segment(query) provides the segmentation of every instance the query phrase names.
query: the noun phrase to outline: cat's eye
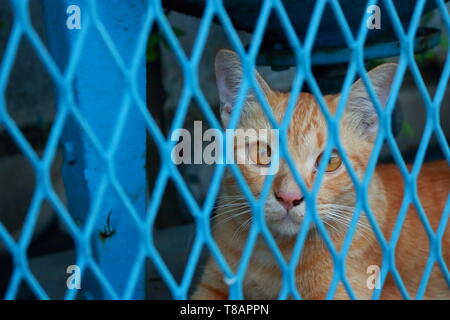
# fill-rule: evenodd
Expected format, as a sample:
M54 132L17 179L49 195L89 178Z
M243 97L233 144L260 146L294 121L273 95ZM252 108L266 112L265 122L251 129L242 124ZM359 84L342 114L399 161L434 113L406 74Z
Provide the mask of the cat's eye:
M272 151L269 145L264 142L260 141L256 141L258 142L251 143L249 146L249 150L248 148L250 158L254 164L256 164L262 166L269 166L271 162L272 152Z
M325 170L327 172L332 172L336 170L341 166L342 162L342 160L336 150L335 150L333 151L332 152L330 158ZM321 159L323 155L323 152L317 159L315 165L317 169L319 168Z

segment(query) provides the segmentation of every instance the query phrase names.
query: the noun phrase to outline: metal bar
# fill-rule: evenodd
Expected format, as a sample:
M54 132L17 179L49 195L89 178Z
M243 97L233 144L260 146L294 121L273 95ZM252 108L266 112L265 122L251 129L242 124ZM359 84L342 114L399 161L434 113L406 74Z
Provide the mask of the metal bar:
M73 69L72 89L78 114L86 121L80 121L72 114L66 122L61 140L64 158L63 175L68 201L68 208L75 221L89 235L87 244L81 239L75 239L78 251L78 261L86 262L87 268L83 268L82 294L84 298L105 299L113 297L121 297L124 293L141 245L140 227L130 213L129 207L110 182L117 180L136 214L143 219L145 212L146 178L145 169L146 138L144 121L129 95L129 77L132 73L127 69L132 63L142 25L145 6L144 1L130 0L98 0L93 4L86 0L45 0L44 4L47 35L50 50L56 62L67 77ZM139 69L134 79L141 97L145 102L145 57L142 55ZM90 261L80 249L83 245L91 252L99 268L117 295L110 291L91 267ZM74 11L67 13L68 7L78 5L82 29L69 29L66 24L67 20ZM142 267L132 299L144 299L144 273ZM84 122L88 126L105 152L99 152L98 146L79 124ZM89 28L84 43L79 51L78 42L83 34L83 28ZM60 99L60 107L71 99L65 96ZM114 55L110 45L115 45L115 51L120 57ZM110 38L105 39L104 30L108 33Z

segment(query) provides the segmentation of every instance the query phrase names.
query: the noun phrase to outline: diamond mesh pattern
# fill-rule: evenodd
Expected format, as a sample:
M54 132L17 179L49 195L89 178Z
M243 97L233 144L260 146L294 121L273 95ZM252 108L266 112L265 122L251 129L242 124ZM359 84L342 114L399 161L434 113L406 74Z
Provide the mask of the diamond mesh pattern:
M326 297L332 299L340 282L351 298L357 298L345 274L345 258L351 244L360 216L365 213L383 251L381 283L391 274L404 298L423 298L433 266L437 264L450 286L450 274L442 255L440 244L450 215L450 197L447 202L437 231L433 232L417 193L417 180L431 136L434 133L446 159L450 164L450 150L440 124L439 111L450 75L450 58L447 57L435 95L431 98L414 58L414 39L426 0L418 0L408 29L403 28L392 0L384 1L396 34L401 43L399 64L386 108L382 108L371 85L364 63L364 44L368 30L365 25L366 16L362 17L358 35L353 35L338 0L318 0L312 13L308 30L303 43L297 37L281 0L263 0L249 50L244 49L221 0L207 0L203 15L191 56L186 56L166 18L160 0L146 1L146 11L142 13L144 23L130 65L123 58L120 49L98 15L96 1L83 2L83 26L70 54L65 71L61 71L30 23L27 0L10 0L14 13L14 22L0 68L0 123L8 132L34 169L37 179L35 191L20 239L16 242L0 222L0 241L5 243L14 260L15 266L5 298L14 299L23 280L38 298L47 299L47 294L30 270L26 253L42 201L46 200L53 206L59 217L67 227L76 244L78 264L82 270L89 269L110 298L131 298L140 280L140 275L146 259L151 260L176 299L186 299L201 251L206 246L220 267L229 286L231 299L241 299L243 279L257 238L263 236L284 274L279 298L302 298L295 285L294 273L306 238L309 224L316 225L333 259L335 272ZM142 84L138 75L150 30L157 25L175 54L184 74L184 88L170 131L181 127L192 99L196 101L212 128L221 129L220 125L200 88L197 71L210 26L215 18L222 24L232 46L240 57L244 68L244 78L230 122L228 127L235 128L248 90L253 90L273 128L280 130L281 156L287 163L304 194L308 210L290 261L285 261L264 220L264 202L269 192L274 176L267 176L260 199L253 196L237 166L233 164L217 165L204 206L197 204L177 168L170 160L170 151L174 143L163 134L148 111L139 89ZM5 99L5 91L19 44L24 39L29 41L53 80L59 97L59 106L43 156L39 157L8 112ZM92 127L78 107L72 85L82 49L90 44L85 42L88 32L97 32L113 59L119 75L124 79L125 87L121 110L108 147L104 146L98 137L99 132ZM83 228L79 228L53 189L49 173L64 126L70 115L92 144L92 149L101 159L105 167ZM112 188L138 230L139 248L123 292L118 292L98 263L89 243L107 187ZM135 207L119 181L114 169L114 158L124 131L125 121L133 107L137 110L160 153L161 167L144 216ZM277 123L254 76L255 63L270 14L276 14L293 50L297 64L297 69L286 114L281 123ZM328 124L330 138L313 188L309 192L296 169L285 139L298 94L305 83L310 87ZM181 283L177 283L153 243L152 229L164 190L169 179L173 180L195 219L197 231ZM211 234L210 218L226 167L232 171L249 202L255 218L250 228L247 242L237 271L233 274ZM325 6L331 6L341 32L352 54L342 90L342 98L335 116L329 113L319 87L311 71L311 53ZM338 127L353 82L358 76L362 78L375 105L380 124L380 128L366 172L362 180L357 177L339 140ZM317 215L315 199L321 183L325 166L334 148L337 148L353 181L357 195L357 205L341 251L336 250L324 225ZM404 198L393 233L389 241L384 236L367 201L367 189L384 142L388 143L405 183ZM411 73L427 107L426 125L412 169L408 170L393 136L390 118L407 68ZM430 243L430 253L416 297L410 297L396 267L394 252L410 204L417 209ZM447 30L450 35L450 17L443 0L435 0ZM77 293L68 289L66 298L73 299ZM373 298L379 298L382 290L374 290ZM370 0L367 5L377 4L376 0Z

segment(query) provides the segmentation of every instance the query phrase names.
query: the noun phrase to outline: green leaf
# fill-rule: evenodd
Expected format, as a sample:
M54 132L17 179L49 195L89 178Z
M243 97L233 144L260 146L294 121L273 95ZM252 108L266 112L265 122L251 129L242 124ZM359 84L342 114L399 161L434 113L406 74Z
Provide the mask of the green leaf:
M412 127L408 122L404 121L403 120L401 131L403 131L407 136L411 138L415 137L415 133L413 128Z
M167 41L160 32L156 32L158 33L152 33L148 39L147 48L147 61L152 62L153 62L160 58L159 44L160 45L161 44L166 48L169 50L171 49ZM176 37L181 37L185 35L185 32L181 29L176 27L172 27L174 33Z
M160 55L159 51L159 47L158 45L161 40L162 39L160 34L159 33L155 33L150 36L148 40L147 47L146 58L147 56L147 61L152 62L156 61L159 57Z
M147 61L150 62L154 62L159 59L160 55L159 49L158 51L156 47L154 50L151 50L147 51Z
M154 33L156 34L151 34L151 35L148 40L148 47L153 47L158 45L159 41L161 41L162 37L161 37L160 33Z
M386 61L386 59L373 59L366 62L366 69L369 70L370 70L380 65L385 63Z
M174 32L177 37L181 37L185 35L185 32L181 29L177 27L174 26L173 29Z
M421 21L421 25L424 26L428 25L432 20L435 15L436 12L434 11L430 11L428 12L422 16Z
M449 41L447 37L441 37L440 46L442 46L444 48L448 48L449 46Z

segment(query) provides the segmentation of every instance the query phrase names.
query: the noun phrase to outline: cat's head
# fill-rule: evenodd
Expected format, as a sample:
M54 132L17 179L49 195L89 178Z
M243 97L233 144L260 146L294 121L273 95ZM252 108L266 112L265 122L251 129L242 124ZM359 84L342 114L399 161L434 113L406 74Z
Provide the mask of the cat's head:
M328 139L327 124L314 97L308 93L302 93L298 98L288 131L288 148L297 170L308 188L312 188L317 172L317 168ZM340 125L340 140L352 165L359 177L363 176L378 130L378 122L377 115L363 81L359 80L353 84ZM297 233L306 211L304 198L285 161L281 160L270 192L266 200L265 211L267 224L274 232L284 235L293 235ZM326 168L317 197L317 206L320 217L328 225L348 223L355 204L355 193L352 181L338 153L334 151ZM217 53L215 64L217 82L219 93L222 124L227 127L243 77L242 66L237 55L231 50L222 50ZM260 153L256 145L248 146L250 161L245 164L240 164L240 169L254 195L258 197L262 189L266 176L261 173L260 166L268 163L258 164L259 159L266 159L271 157L263 147ZM270 124L254 94L250 90L243 108L238 127L244 129L271 129ZM369 78L381 104L384 106L389 95L391 83L396 70L396 64L388 63L374 69L368 73ZM260 75L255 70L255 77L265 96L275 117L280 121L285 115L289 94L273 91ZM340 95L323 96L332 115L336 111ZM229 186L239 193L237 183Z

